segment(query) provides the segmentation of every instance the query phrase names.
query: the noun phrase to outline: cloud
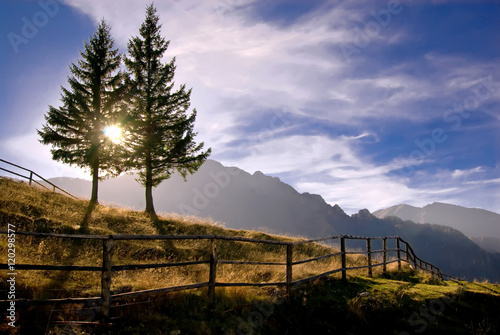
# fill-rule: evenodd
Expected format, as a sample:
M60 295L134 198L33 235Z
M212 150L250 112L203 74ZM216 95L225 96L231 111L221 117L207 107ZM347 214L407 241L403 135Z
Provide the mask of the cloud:
M465 177L469 177L470 176L484 171L485 170L481 167L479 166L474 168L465 170L454 170L452 174L451 175L453 179L457 179L459 178L461 179Z
M246 143L240 148L248 153L245 157L233 160L230 164L238 166L245 166L250 171L255 171L259 170L267 174L274 174L285 173L294 171L297 178L298 177L319 172L330 169L334 166L349 166L356 158L352 154L346 142L339 139L333 140L323 136L305 136L296 135L271 139L248 147ZM336 160L331 158L336 156Z
M422 192L410 189L400 181L389 178L384 174L394 169L394 165L377 166L357 156L353 148L358 141L364 138L366 134L355 136L342 136L334 139L324 136L295 136L275 138L245 149L251 153L243 158L228 161L229 165L244 166L251 172L259 170L270 175L286 175L287 181L300 192L307 192L321 194L329 204L338 204L349 213L359 210L360 204L372 210L404 201L415 199L416 194Z
M375 20L370 14L373 8L384 11L388 4L376 5L359 2L354 4L326 2L323 6L299 18L290 26L282 27L252 16L251 1L215 1L209 2L181 1L163 2L157 6L163 25L162 32L171 42L168 57L177 56L177 82L193 87L193 106L199 106L200 114L205 113L216 121L224 119L224 124L233 124L252 108L234 109L232 102L237 99L265 108L279 108L287 106L299 114L333 120L339 123L355 124L362 118L374 117L411 118L419 117L411 106L421 100L442 97L441 83L435 83L435 78L418 77L407 74L400 64L372 68L369 74L358 73L353 77L353 72L371 56L369 52L362 53L350 64L346 63L344 57L339 51L340 44L351 40L358 26ZM120 45L125 46L130 36L135 35L142 20L146 2L124 1L120 8L101 1L70 1L71 5L97 19L104 16L113 27L113 33ZM393 38L390 25L380 32L372 44L400 43ZM205 137L214 127L199 122L201 136ZM405 66L406 71L416 65L408 62ZM352 9L361 4L365 7L357 10ZM435 60L437 56L429 54L428 58ZM443 72L447 69L441 66Z
M226 165L234 165L251 172L259 170L267 174L282 176L300 191L322 194L330 203L338 203L351 212L364 206L372 210L402 202L421 202L448 199L459 203L468 197L461 192L456 196L461 176L482 174L451 167L442 171L442 179L434 184L427 182L416 188L416 181L436 180L431 172L423 169L438 155L417 162L402 158L390 157L380 162L375 161L368 143L381 141L389 132L399 135L398 122L407 121L414 125L416 133L426 133L425 123L430 119L441 119L447 108L465 100L480 79L492 74L495 82L500 69L496 61L479 61L460 55L431 50L420 50L411 57L404 57L392 49L420 41L403 21L411 18L409 6L395 16L348 62L340 47L347 43L355 45L356 34L371 22L377 22L370 12L386 10L389 2L353 1L325 1L316 8L283 24L281 18L263 17L255 14L259 1L241 0L185 1L174 0L155 3L163 25L162 32L171 42L165 61L176 55L176 83L193 87L192 104L198 111L196 129L199 133L198 140L213 148L213 157ZM148 1L124 0L118 6L110 1L90 0L66 0L67 4L92 18L97 23L103 16L110 25L120 51L125 52L129 37L137 35ZM33 162L49 161L48 148L38 151L30 143L37 140L29 135L8 139L11 155L23 143L33 150ZM423 174L414 179L395 175L390 172L410 165ZM493 104L499 100L500 89L484 102L486 111L495 116ZM412 139L400 145L408 148L408 156L416 147ZM311 126L306 132L305 125L321 123L332 127ZM292 115L274 122L275 116ZM384 123L394 125L391 129L380 126Z
M301 192L313 190L323 196L327 202L339 204L346 212L352 214L360 209L360 204L372 211L403 203L418 206L422 206L434 202L442 202L463 205L461 206L483 208L499 213L500 203L499 178L488 179L486 175L476 176L475 180L464 179L457 181L457 175L466 176L486 169L480 167L473 172L469 170L457 170L453 171L443 170L434 173L423 171L419 173L418 180L410 185L402 179L387 177L382 171L391 167L373 167L368 164L363 164L356 169L351 170L331 169L328 174L338 176L338 180L333 181L329 178L324 177L324 181L308 182L299 182L294 185Z

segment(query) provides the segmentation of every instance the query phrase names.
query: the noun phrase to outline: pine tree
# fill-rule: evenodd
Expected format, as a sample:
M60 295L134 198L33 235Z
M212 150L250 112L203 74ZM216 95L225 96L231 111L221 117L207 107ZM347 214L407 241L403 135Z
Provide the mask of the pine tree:
M72 76L68 78L69 89L62 87L61 101L63 106L56 108L49 105L49 110L45 117L46 123L41 130L37 130L43 144L52 145L52 158L61 162L89 169L92 177L92 190L90 204L95 205L98 201L98 181L102 174L107 175L118 175L123 167L120 154L116 151L120 148L112 142L110 138L105 136L105 128L120 122L120 114L118 110L123 101L123 95L125 88L123 81L124 74L118 71L121 63L121 56L114 47L114 42L110 35L110 28L103 19L96 31L84 45L84 50L80 51L81 59L77 60L77 65L71 63L70 70Z
M162 64L161 59L166 51L170 41L166 41L160 34L159 18L153 5L149 5L146 9L146 17L139 30L140 36L132 37L128 44L129 58L125 58L125 64L129 73L129 80L131 107L130 135L128 139L128 146L131 150L131 162L132 168L138 171L139 176L138 181L145 187L146 207L145 211L155 216L152 190L164 180L169 178L176 169L183 177L195 172L210 155L211 150L202 151L204 143L197 144L193 141L196 134L193 129L196 116L196 109L189 115L191 89L187 90L183 84L178 90L174 90L175 57L168 63Z

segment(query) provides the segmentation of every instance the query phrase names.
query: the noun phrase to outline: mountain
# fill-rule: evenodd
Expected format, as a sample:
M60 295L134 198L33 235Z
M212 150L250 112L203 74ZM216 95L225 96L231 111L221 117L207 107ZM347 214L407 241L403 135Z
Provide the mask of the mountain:
M489 237L469 237L472 241L478 245L483 249L489 252L500 253L500 240L499 238Z
M224 223L229 227L240 229L262 229L277 233L310 236L323 236L329 234L341 234L329 223L339 217L348 217L338 206L332 207L319 196L306 193L300 194L289 185L282 182L278 178L267 176L260 172L256 172L252 175L238 168L224 166L216 161L208 160L195 174L188 176L186 183L180 176L175 174L154 189L154 204L157 212L176 212L181 214L208 217ZM145 209L144 188L136 182L134 175L123 175L117 178L105 180L99 184L99 201L140 210ZM74 195L88 197L91 189L90 181L68 178L54 178L49 180Z
M373 213L377 218L384 218L390 216L398 217L404 220L410 220L417 223L429 223L442 225L451 227L460 231L471 238L475 242L486 250L492 251L500 253L500 214L481 209L473 208L469 208L437 202L427 205L421 208L404 204L390 207Z
M154 199L157 212L174 212L208 218L224 223L227 228L261 230L276 233L296 235L307 237L320 237L343 234L347 235L380 236L398 235L410 242L418 256L441 268L444 273L469 279L482 278L500 282L500 255L486 252L458 230L441 225L427 224L419 224L394 217L380 219L363 209L350 217L338 205L330 206L321 196L307 193L299 193L294 188L275 177L267 176L260 172L251 174L234 167L226 167L216 161L208 160L195 174L188 176L186 182L176 174L159 185L154 191ZM142 210L145 206L144 197L144 189L135 180L134 175L124 175L117 178L104 181L99 184L99 198L101 202ZM73 194L86 196L90 194L91 187L90 182L68 178L53 178L52 182ZM352 243L348 248L357 248L356 243ZM382 246L373 246L374 249Z

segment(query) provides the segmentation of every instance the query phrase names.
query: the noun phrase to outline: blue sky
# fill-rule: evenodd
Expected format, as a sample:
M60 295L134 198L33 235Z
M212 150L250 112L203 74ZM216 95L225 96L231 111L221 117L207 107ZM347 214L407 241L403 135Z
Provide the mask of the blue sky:
M337 203L349 213L366 207L371 211L401 203L420 206L437 201L500 212L500 4L496 1L423 1L233 0L172 0L156 2L163 27L162 32L171 43L165 61L177 56L176 83L193 87L192 106L198 110L197 137L213 150L212 158L224 164L279 177L300 191L320 194L331 204ZM68 66L77 60L84 41L94 32L97 23L103 16L112 27L112 34L121 52L125 53L128 39L138 31L147 1L58 0L22 1L2 1L1 40L1 90L0 157L28 167L47 177L63 176L88 177L85 172L51 161L49 148L38 143L36 129L41 127L48 105L59 106L60 85L67 86Z

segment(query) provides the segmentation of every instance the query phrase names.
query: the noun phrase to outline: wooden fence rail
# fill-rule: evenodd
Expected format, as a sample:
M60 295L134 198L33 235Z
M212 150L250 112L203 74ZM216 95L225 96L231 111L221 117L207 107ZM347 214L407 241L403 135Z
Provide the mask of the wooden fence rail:
M34 179L35 176L49 185L52 186L52 191L55 192L57 190L75 199L79 199L77 197L62 189L51 182L42 177L35 172L13 163L7 161L3 159L0 159L0 162L7 164L7 165L15 167L24 171L29 172L29 177L2 167L0 167L0 170L7 172L23 179L27 179L30 186L34 183L45 189L50 190L47 186L38 181Z
M215 300L215 287L252 286L284 286L289 297L294 286L339 272L343 281L347 281L347 271L367 268L369 277L373 275L372 269L381 265L384 274L387 270L387 265L397 262L400 271L402 262L407 262L415 269L429 273L443 281L443 276L439 268L417 257L410 244L398 236L384 237L365 237L341 235L295 242L286 242L214 235L80 235L16 232L17 235L60 238L64 239L97 240L102 240L102 266L41 265L27 264L16 264L14 268L22 270L97 271L101 272L101 297L83 298L48 299L41 300L19 299L15 302L22 304L34 305L97 302L101 304L101 322L108 323L110 316L110 306L113 299L125 297L130 297L150 293L168 292L207 287L210 301ZM127 240L210 240L209 259L203 260L165 263L124 265L113 265L113 253L118 242ZM159 268L192 265L209 264L209 273L207 282L156 289L112 294L112 273L118 271ZM217 281L217 266L220 264L274 265L273 266L286 266L286 278L284 282L254 283L223 283ZM229 241L266 244L284 246L285 250L286 262L263 262L220 259L217 248L218 241ZM293 266L311 262L324 260L341 255L341 267L329 270L317 275L293 281ZM303 260L293 260L294 249L298 246L310 243L338 240L341 251ZM366 255L367 265L347 267L347 258L348 254L357 254ZM366 251L346 251L346 240L366 240ZM373 240L382 240L382 250L371 250ZM382 262L374 264L372 257L375 254L382 254ZM387 249L387 240L396 240L396 248ZM389 252L396 253L397 257L389 262L387 256ZM0 269L8 269L8 264L0 264ZM7 234L5 230L0 233Z

